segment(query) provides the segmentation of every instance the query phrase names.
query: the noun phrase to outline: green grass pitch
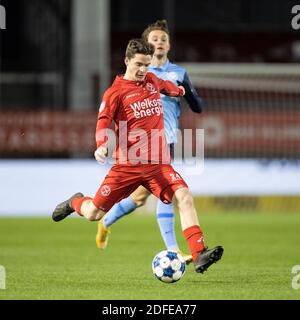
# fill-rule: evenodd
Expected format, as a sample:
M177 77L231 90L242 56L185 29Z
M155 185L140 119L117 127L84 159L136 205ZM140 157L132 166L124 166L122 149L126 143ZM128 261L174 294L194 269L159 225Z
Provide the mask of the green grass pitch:
M192 265L188 266L186 274L178 283L166 284L156 280L152 274L151 261L155 254L164 249L154 215L135 213L121 220L113 226L108 248L102 252L95 248L96 223L89 222L81 218L70 218L58 223L52 222L50 218L0 218L0 265L4 266L6 271L6 290L0 290L0 299L130 299L138 300L159 299L191 299L195 300L214 299L300 299L300 290L293 289L291 284L294 276L291 271L294 265L300 265L300 214L273 215L249 213L233 214L204 214L200 216L200 221L206 237L206 243L210 246L223 245L225 250L222 260L215 264L203 275L195 273ZM187 251L187 246L180 230L177 216L177 237L183 251Z

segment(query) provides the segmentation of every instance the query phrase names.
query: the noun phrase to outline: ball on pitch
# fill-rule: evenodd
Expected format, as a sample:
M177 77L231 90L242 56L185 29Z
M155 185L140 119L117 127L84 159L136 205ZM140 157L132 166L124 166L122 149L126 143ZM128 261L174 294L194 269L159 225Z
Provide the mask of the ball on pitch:
M183 276L186 270L186 264L184 259L178 252L169 250L165 250L158 253L154 258L152 262L152 269L154 274L157 279L163 282L167 283L171 283L179 281Z

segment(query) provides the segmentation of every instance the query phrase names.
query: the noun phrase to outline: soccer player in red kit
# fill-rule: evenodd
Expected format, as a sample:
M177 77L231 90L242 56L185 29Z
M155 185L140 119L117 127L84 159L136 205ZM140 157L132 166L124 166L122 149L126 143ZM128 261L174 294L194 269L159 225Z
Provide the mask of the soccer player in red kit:
M117 76L110 88L105 93L99 111L96 133L97 150L95 152L95 156L98 161L104 162L107 152L107 131L112 121L115 121L115 131L119 138L115 156L117 161L110 170L93 198L85 196L81 193L76 193L69 199L57 205L52 215L53 221L60 221L75 211L80 215L91 221L100 220L111 207L122 199L128 197L138 186L142 185L157 197L166 203L176 202L179 210L182 229L192 255L196 272L202 273L211 265L219 260L223 253L223 247L219 246L209 250L204 244L204 238L193 202L193 198L184 179L171 167L169 152L164 133L164 121L160 93L170 96L182 96L185 92L183 87L177 87L170 81L163 81L147 70L154 52L154 47L140 39L133 39L128 44L125 55L126 73L122 76Z

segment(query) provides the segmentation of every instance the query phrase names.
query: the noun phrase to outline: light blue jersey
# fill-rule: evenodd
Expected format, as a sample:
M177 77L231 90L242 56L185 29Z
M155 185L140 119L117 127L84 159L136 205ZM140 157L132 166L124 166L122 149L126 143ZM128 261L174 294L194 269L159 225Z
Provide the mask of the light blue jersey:
M167 141L168 144L177 143L177 135L176 131L178 128L178 120L181 112L180 107L180 97L171 97L161 94L162 104L163 105L164 117L165 132ZM182 67L172 63L168 59L165 64L160 67L157 67L151 64L148 69L148 71L152 72L158 77L163 80L168 80L172 81L176 85L178 85L177 81L183 82L186 74L186 70Z

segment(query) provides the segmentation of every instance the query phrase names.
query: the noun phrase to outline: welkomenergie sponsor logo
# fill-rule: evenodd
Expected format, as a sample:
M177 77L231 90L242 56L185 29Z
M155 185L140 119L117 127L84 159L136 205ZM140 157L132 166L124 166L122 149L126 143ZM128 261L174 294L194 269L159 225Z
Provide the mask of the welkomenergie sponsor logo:
M140 118L155 115L159 116L159 115L163 114L163 111L161 99L151 99L147 98L142 101L139 101L132 104L130 104L130 106L134 113L135 118Z

